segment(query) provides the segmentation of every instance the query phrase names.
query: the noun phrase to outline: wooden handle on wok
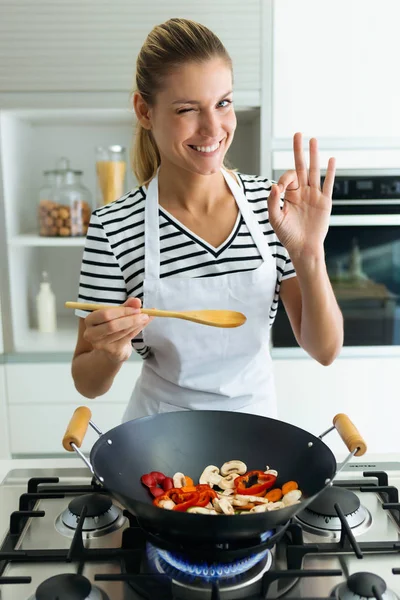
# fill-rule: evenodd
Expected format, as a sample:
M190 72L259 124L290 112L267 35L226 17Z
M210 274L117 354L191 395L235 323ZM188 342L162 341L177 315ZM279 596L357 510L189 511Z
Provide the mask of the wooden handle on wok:
M75 451L70 444L73 443L80 448L86 433L92 414L91 410L88 407L83 406L76 408L68 425L62 441L62 444L65 450L72 452Z
M367 446L365 441L355 426L346 414L340 413L333 418L333 424L342 439L351 453L358 448L358 450L355 454L355 456L363 456L367 450Z

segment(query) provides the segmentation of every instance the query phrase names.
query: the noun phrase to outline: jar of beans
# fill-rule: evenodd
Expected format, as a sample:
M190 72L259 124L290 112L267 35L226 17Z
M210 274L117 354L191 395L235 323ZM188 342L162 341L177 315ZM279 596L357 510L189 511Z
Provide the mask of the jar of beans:
M44 171L45 183L40 191L38 212L39 228L40 235L46 237L74 237L86 235L92 210L92 200L90 192L81 182L82 172L69 168L69 162L65 159L61 159L58 163L58 168L52 171Z

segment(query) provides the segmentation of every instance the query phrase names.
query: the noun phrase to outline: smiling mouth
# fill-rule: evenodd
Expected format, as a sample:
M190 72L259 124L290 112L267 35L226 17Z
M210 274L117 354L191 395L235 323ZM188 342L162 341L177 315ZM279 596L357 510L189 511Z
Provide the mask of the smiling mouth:
M212 153L219 149L219 148L221 144L222 140L211 146L200 146L190 145L188 146L196 151L204 153Z

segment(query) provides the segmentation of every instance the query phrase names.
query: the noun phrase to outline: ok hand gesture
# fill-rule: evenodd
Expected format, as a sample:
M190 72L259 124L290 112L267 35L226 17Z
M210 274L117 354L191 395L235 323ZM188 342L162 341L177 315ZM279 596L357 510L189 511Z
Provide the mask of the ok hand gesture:
M282 175L277 184L272 186L268 201L269 220L280 242L284 245L292 259L294 258L319 254L323 251L323 245L328 229L332 203L332 195L335 173L335 158L329 158L325 180L322 191L320 185L320 172L317 141L314 137L309 141L310 157L310 168L308 172L302 146L302 133L295 133L293 143L295 166L295 171L288 171ZM284 205L282 211L280 207L280 196L284 192Z

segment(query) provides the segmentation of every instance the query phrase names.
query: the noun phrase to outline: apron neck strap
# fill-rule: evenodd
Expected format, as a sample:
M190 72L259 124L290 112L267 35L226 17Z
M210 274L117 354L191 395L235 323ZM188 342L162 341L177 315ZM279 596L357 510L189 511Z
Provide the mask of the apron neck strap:
M160 279L160 241L159 218L158 170L156 176L151 180L147 191L145 203L145 238L144 240L145 244L144 267L145 268L144 277L151 279Z
M231 191L237 203L238 207L250 233L264 261L271 260L272 254L266 238L258 221L235 175L228 173L225 169L221 169L223 175L227 184ZM267 205L267 200L265 199L266 207Z

